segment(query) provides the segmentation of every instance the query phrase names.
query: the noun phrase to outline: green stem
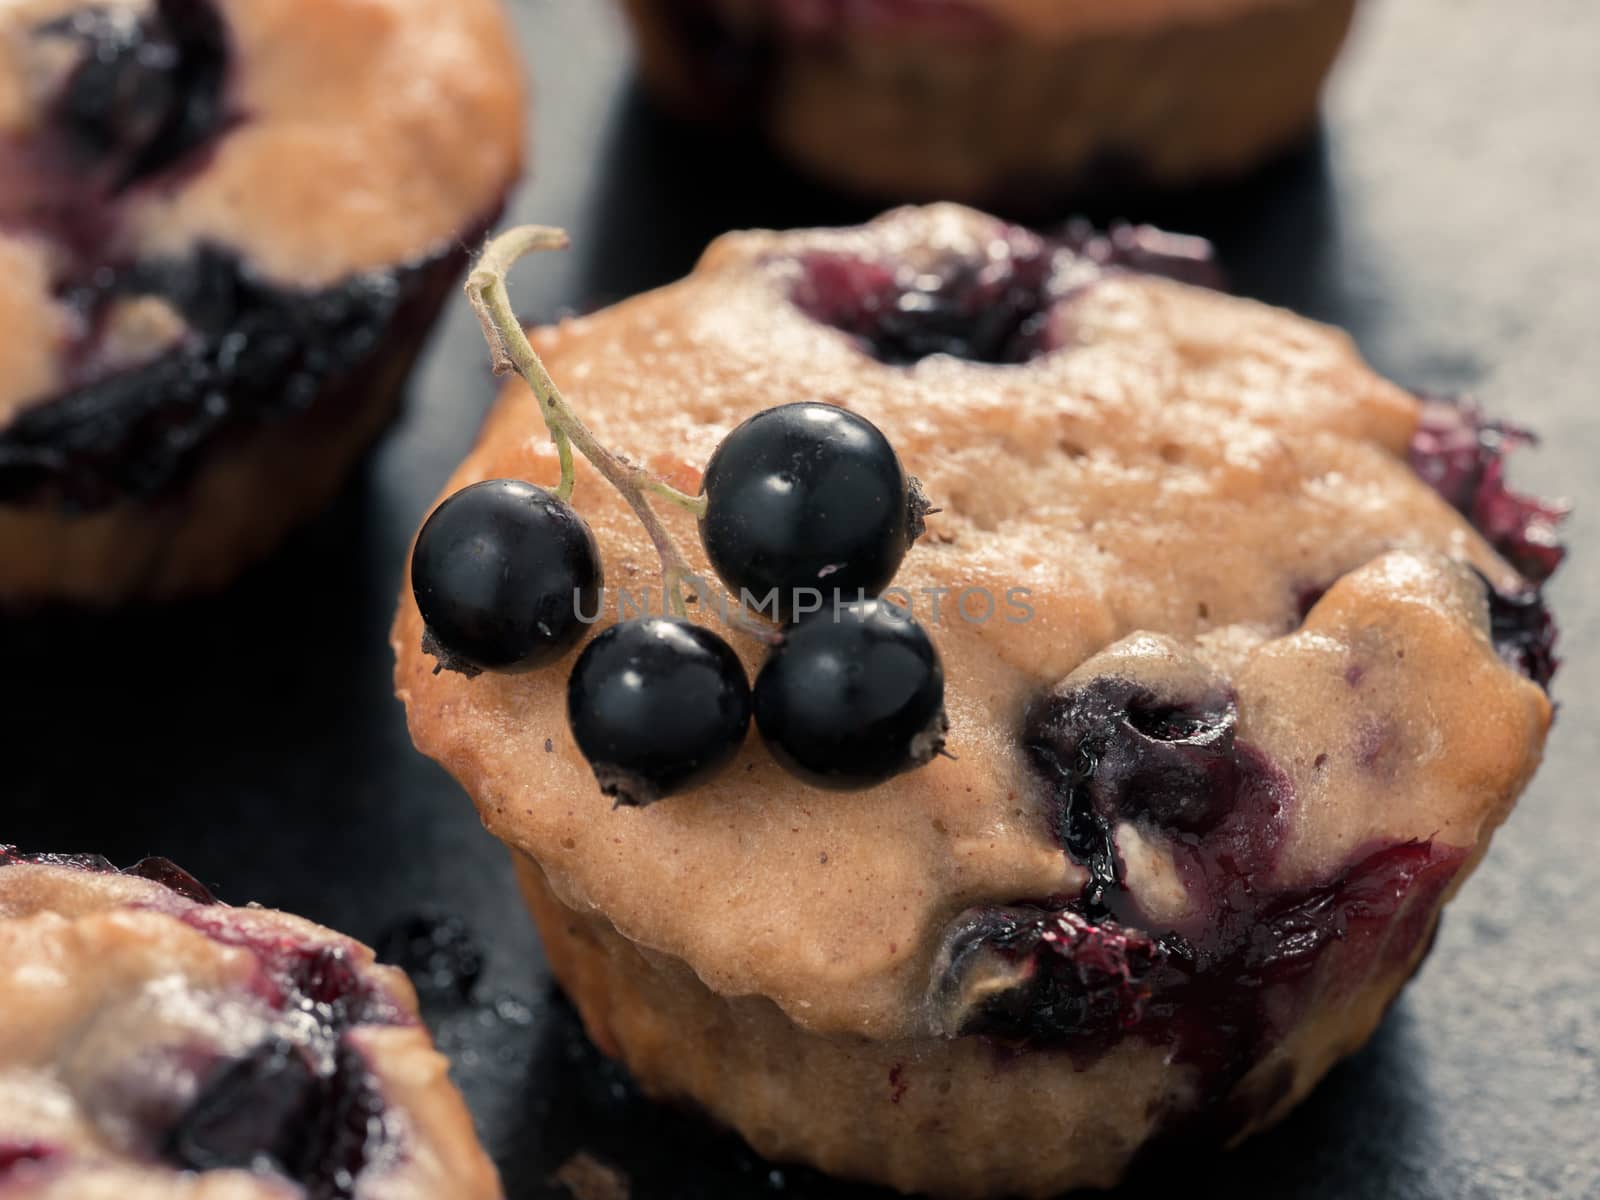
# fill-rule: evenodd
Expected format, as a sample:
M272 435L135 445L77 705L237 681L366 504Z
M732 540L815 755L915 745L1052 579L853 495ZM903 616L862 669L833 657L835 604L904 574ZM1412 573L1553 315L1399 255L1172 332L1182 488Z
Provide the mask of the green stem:
M688 615L682 588L690 584L701 595L708 593L704 579L691 570L662 522L646 500L649 492L699 517L705 514L706 497L686 494L608 450L592 433L561 394L526 335L511 306L506 281L510 269L521 258L533 252L564 249L570 242L563 231L539 225L512 229L490 240L467 280L466 291L481 324L497 377L517 372L531 388L560 459L561 479L555 495L569 501L575 482L572 448L576 448L624 498L643 526L660 558L666 601L675 616ZM727 622L769 642L779 635L739 606L738 618Z

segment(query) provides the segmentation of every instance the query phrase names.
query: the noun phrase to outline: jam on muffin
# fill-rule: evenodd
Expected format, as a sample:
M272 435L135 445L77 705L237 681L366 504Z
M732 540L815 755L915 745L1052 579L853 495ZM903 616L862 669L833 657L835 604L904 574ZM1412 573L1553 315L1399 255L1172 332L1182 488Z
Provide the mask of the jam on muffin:
M817 177L858 192L887 199L955 199L1031 209L1070 193L1128 184L1174 185L1234 175L1307 136L1315 125L1321 86L1350 26L1356 0L1086 0L625 0L637 33L643 76L673 110L696 117L754 117L780 151Z
M826 399L882 429L939 510L895 577L942 655L951 754L860 791L826 792L793 777L752 737L711 781L645 807L613 807L568 728L566 670L440 672L409 594L396 617L397 686L417 745L456 775L513 856L552 965L598 1043L655 1095L690 1098L768 1155L936 1196L1044 1195L1118 1181L1138 1153L1179 1135L1232 1143L1277 1121L1366 1039L1427 952L1441 908L1472 870L1538 764L1549 724L1554 631L1538 587L1558 562L1556 512L1507 489L1499 458L1516 435L1463 407L1426 402L1376 376L1341 332L1208 288L1192 243L1138 230L1059 243L948 204L894 212L863 228L726 235L683 282L532 335L546 366L598 438L689 493L727 432L771 406ZM554 484L560 469L529 388L509 386L448 491L489 478ZM617 591L651 583L653 547L625 501L580 461L573 503L591 526L611 591L597 629L617 617ZM983 617L968 594L1025 599L1025 618ZM693 514L666 504L659 520L681 544L693 544ZM728 633L752 676L765 647Z
M497 1172L476 1140L469 1115L419 1020L414 991L400 970L375 964L371 950L294 916L253 907L238 910L215 902L202 886L170 863L150 859L123 873L90 856L28 856L0 846L0 1162L0 1192L10 1200L82 1200L92 1197L229 1200L500 1200Z
M16 608L55 602L90 606L159 599L222 585L330 499L359 455L391 418L418 348L466 258L462 248L494 219L519 172L522 137L520 74L499 0L317 0L21 0L0 7L0 383L0 605Z

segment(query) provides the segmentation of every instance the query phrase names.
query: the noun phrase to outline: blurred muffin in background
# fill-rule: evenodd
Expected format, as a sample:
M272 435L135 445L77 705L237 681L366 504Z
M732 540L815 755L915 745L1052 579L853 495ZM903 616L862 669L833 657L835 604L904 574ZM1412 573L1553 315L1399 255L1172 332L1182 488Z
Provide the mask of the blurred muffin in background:
M697 117L756 119L782 154L826 182L881 199L958 199L1027 210L1068 194L1127 184L1166 186L1220 178L1243 171L1306 136L1315 124L1321 87L1349 28L1356 0L889 0L624 0L638 34L642 71L651 88L676 112Z
M360 454L392 417L416 353L473 240L495 218L520 171L523 120L520 72L498 0L124 0L15 0L0 6L0 414L0 606L15 609L55 602L92 606L161 599L223 585L329 500Z

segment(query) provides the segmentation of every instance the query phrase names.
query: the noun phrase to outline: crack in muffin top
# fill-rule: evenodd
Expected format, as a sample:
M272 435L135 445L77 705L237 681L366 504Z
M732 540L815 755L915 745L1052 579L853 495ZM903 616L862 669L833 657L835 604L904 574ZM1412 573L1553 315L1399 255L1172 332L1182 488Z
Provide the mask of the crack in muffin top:
M1422 410L1417 399L1371 372L1342 333L1262 305L1143 273L1113 270L966 208L901 209L859 229L727 234L685 281L534 335L551 373L603 441L691 492L719 439L751 413L790 401L823 400L857 411L883 429L941 511L898 575L943 654L954 757L852 795L815 791L786 776L753 738L720 780L644 810L611 810L566 730L564 666L522 675L433 675L413 601L404 596L395 629L398 685L416 742L465 784L492 833L538 860L566 904L602 914L640 945L680 957L719 993L766 996L811 1031L897 1037L947 1030L939 963L964 913L1022 903L1058 905L1085 896L1092 870L1058 841L1053 791L1024 746L1028 708L1054 691L1110 679L1181 708L1225 695L1230 733L1274 780L1272 844L1247 886L1284 894L1343 878L1377 846L1430 845L1432 860L1471 864L1537 764L1551 713L1547 697L1492 640L1488 595L1529 595L1529 585L1406 461ZM983 363L941 352L875 356L861 327L819 318L814 296L842 279L880 281L970 279L1043 257L1038 315L1022 353ZM1120 885L1151 932L1203 929L1209 919L1180 831L1134 820L1114 828ZM493 476L555 484L558 467L528 389L513 382L446 491ZM658 585L651 546L618 497L582 463L574 503L594 529L613 590ZM962 589L1027 589L1031 620L962 620L955 604ZM1141 729L1184 740L1195 731L1163 709ZM694 543L692 518L663 512L686 546ZM950 588L935 622L925 588ZM752 673L758 649L733 638Z

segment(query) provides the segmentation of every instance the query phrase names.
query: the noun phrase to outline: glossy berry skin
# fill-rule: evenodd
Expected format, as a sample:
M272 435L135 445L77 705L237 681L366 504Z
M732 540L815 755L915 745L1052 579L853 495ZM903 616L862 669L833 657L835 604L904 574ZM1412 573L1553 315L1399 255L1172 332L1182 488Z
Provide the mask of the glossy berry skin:
M587 627L580 615L594 618L600 609L603 574L598 548L588 527L571 507L540 487L521 480L501 479L472 484L443 501L419 532L412 562L412 584L416 602L428 629L425 648L439 657L441 666L474 674L483 669L524 669L542 666L561 656L580 640Z
M754 691L756 722L771 752L786 769L814 786L840 790L864 789L924 764L942 749L948 724L944 708L944 677L940 658L927 632L902 609L878 598L826 607L792 627L761 669Z
M706 512L699 523L703 546L718 575L734 591L747 590L758 605L775 592L779 617L791 611L797 589L817 589L824 597L875 595L891 582L907 550L921 532L926 505L884 434L864 418L832 405L806 402L784 405L757 414L732 431L713 454L703 478Z
M733 758L746 737L751 715L751 692L743 665L729 645L712 631L680 619L649 617L614 624L589 643L575 665L568 685L568 718L575 741L593 768L602 792L625 806L642 806L705 782Z

